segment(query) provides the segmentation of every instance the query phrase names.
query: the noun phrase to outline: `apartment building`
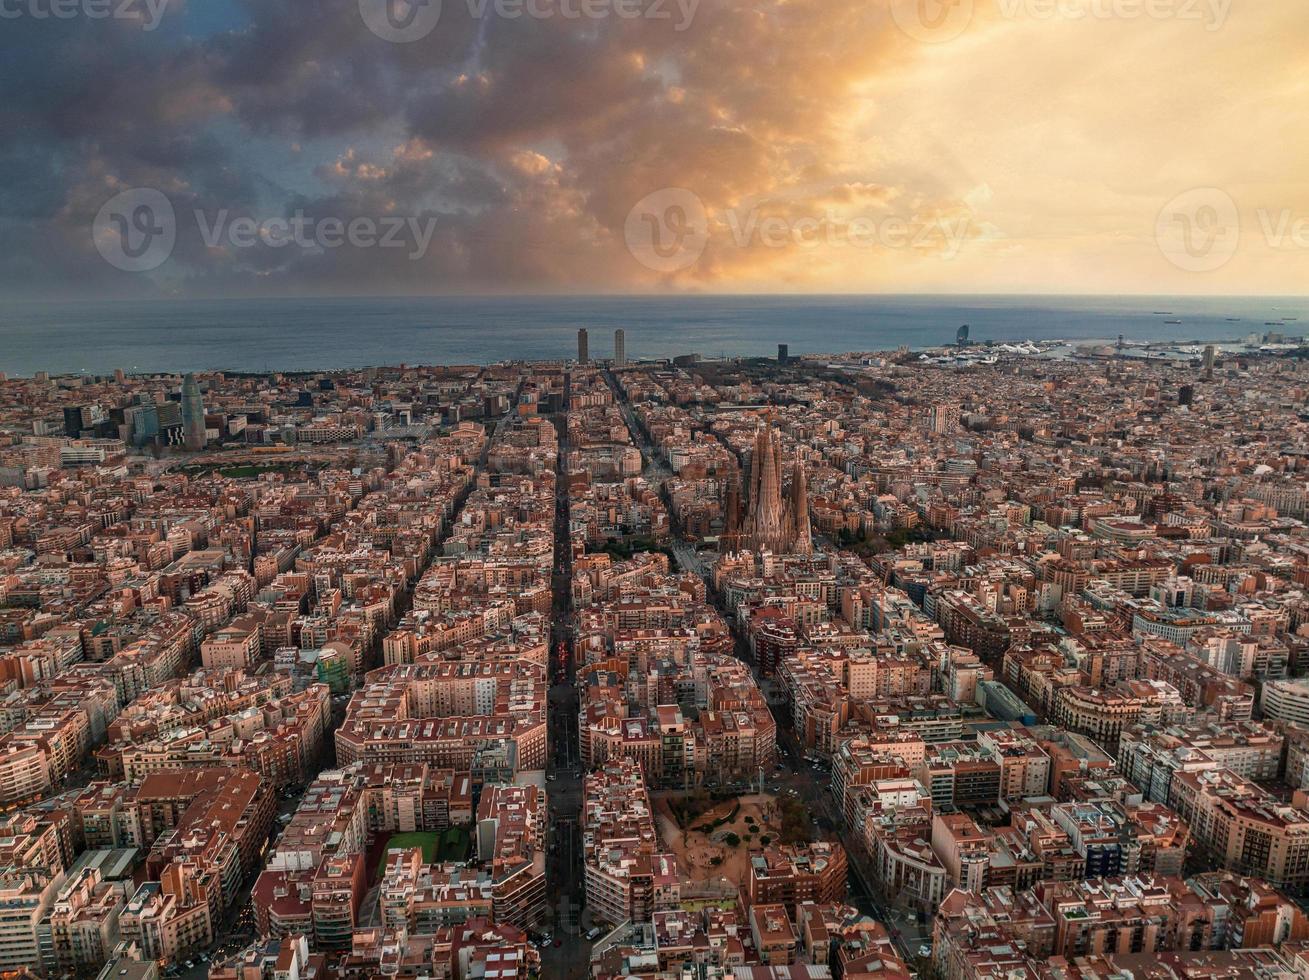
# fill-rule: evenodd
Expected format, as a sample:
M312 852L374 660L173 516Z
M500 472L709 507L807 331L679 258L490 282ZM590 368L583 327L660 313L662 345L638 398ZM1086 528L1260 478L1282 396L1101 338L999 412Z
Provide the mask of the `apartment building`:
M805 903L825 904L843 902L846 892L847 861L844 846L835 842L813 842L800 845L772 845L751 856L746 894L749 905L782 905L793 916L798 906Z
M923 762L914 772L914 777L930 792L934 808L993 804L999 802L1002 772L1001 761L981 742L949 741L929 745Z
M38 936L40 924L52 905L64 880L63 873L53 874L37 870L10 867L0 874L0 971L17 972L38 967L42 960Z
M360 853L339 852L322 859L313 875L311 889L311 914L315 947L325 951L346 949L350 946L354 928L359 922L359 912L367 889L364 855Z
M158 881L146 881L139 886L120 913L119 922L121 939L137 944L146 957L171 961L199 951L213 943L219 923L215 915L213 895L218 885L189 865L173 864Z
M1195 772L1223 768L1247 780L1273 780L1280 774L1286 737L1259 723L1247 721L1235 721L1224 725L1209 723L1170 726L1163 729L1132 726L1122 733L1118 749L1118 769L1152 801L1166 804L1172 795L1172 779L1180 772Z
M549 898L547 893L545 843L548 808L545 791L536 786L513 786L497 784L484 787L478 808L476 830L476 857L491 879L493 902L492 919L497 922L507 922L530 929L545 920Z
M1103 690L1080 685L1072 685L1059 688L1053 702L1052 721L1070 731L1088 736L1107 748L1115 748L1123 730L1135 724L1169 725L1184 720L1191 712L1176 689L1162 681L1127 681Z
M1276 680L1265 684L1262 689L1260 704L1264 717L1271 720L1309 725L1309 679L1296 679L1294 680Z
M786 907L779 904L757 904L750 907L748 919L753 946L760 963L769 969L769 975L777 977L779 968L796 962L799 945L799 938Z
M508 778L522 770L546 767L545 668L525 660L491 663L451 663L400 665L381 668L369 675L369 683L351 699L346 718L335 734L338 763L427 763L434 767L479 771L479 755L500 753L512 760Z
M63 883L38 927L38 943L41 949L41 962L46 972L52 974L66 971L80 973L99 968L111 954L120 939L119 917L126 905L126 895L122 883L103 881L97 867L87 867L70 875Z
M640 766L629 760L619 760L589 774L584 779L582 816L583 822L584 879L588 905L597 921L612 923L647 920L654 911L675 907L680 893L680 878L674 856L661 851L644 778Z
M473 819L471 775L450 769L432 768L425 763L384 765L380 764L362 765L362 772L365 783L364 795L370 831L374 835L430 830L443 831L453 826L468 825Z
M1264 878L1275 887L1295 892L1309 888L1309 813L1299 807L1282 803L1256 785L1225 769L1179 773L1172 781L1169 803L1190 826L1197 844L1223 868Z
M978 745L987 750L1000 763L1000 798L1007 801L1046 794L1050 790L1051 776L1051 763L1049 755L1030 734L1018 729L993 729L978 732Z
M14 742L0 739L0 803L9 805L32 801L48 793L53 784L53 775L49 756L39 744Z

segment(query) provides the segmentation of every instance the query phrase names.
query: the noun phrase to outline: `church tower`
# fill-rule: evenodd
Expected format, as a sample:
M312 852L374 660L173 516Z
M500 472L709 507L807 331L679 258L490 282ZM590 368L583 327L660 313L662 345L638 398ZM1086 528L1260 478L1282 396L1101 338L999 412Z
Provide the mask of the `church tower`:
M780 446L771 429L765 425L759 427L751 463L751 479L748 530L752 549L759 550L767 549L776 553L786 552L788 546L782 491L782 478Z
M734 477L726 489L724 505L724 531L720 550L726 554L733 554L739 551L742 545L741 520L741 494L738 480Z
M791 495L791 508L794 525L794 536L791 549L794 554L809 555L813 554L813 546L809 512L806 471L803 462L798 458L793 468Z

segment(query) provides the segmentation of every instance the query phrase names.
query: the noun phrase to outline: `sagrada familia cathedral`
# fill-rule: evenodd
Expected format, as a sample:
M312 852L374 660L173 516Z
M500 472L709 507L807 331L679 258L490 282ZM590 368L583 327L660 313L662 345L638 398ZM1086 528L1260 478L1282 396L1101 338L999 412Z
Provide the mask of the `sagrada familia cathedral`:
M770 426L762 425L758 431L750 465L749 483L746 489L747 509L743 521L741 513L741 490L736 485L728 489L726 500L726 526L723 538L723 552L728 553L768 550L776 554L812 554L813 548L809 513L806 476L802 461L797 460L791 469L790 493L784 498L780 442Z

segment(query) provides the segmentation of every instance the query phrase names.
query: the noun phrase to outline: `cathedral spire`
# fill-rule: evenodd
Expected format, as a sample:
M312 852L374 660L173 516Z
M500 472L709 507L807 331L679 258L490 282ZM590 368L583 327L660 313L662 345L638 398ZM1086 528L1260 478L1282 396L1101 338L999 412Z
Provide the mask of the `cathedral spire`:
M780 439L769 415L758 426L751 458L745 515L733 533L731 515L733 500L730 488L725 501L727 538L722 547L728 552L743 549L758 551L767 550L777 554L812 554L813 546L808 501L807 477L802 462L797 458L790 468L791 485L789 493L783 493L784 476L788 471L784 462ZM735 497L736 507L741 506L739 493Z
M793 468L791 495L791 507L795 530L792 545L793 554L810 555L813 551L813 547L809 512L806 471L802 460L798 456Z
M751 546L756 549L783 553L789 544L782 495L782 476L780 447L772 429L765 424L759 427L751 463L752 480L748 527Z
M751 457L749 483L747 487L747 499L750 518L752 523L757 509L760 496L760 479L763 459L766 452L765 430L761 426L756 432L755 444ZM753 531L753 522L749 528Z
M740 550L742 538L741 517L741 495L739 479L734 475L727 486L725 498L724 531L722 553L733 554Z

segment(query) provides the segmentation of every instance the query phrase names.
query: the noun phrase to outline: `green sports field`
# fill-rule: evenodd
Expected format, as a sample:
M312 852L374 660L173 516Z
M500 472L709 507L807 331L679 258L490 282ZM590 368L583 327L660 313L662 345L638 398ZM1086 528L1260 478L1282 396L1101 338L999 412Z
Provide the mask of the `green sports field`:
M441 833L435 832L407 832L394 834L387 841L375 875L380 878L386 863L385 852L406 848L421 848L423 862L430 863L441 861L462 861L468 858L470 835L468 829L463 827L453 827Z
M438 851L441 845L442 834L434 832L406 832L392 835L387 842L385 850L389 851L406 848L421 847L424 862L429 863L437 860Z

